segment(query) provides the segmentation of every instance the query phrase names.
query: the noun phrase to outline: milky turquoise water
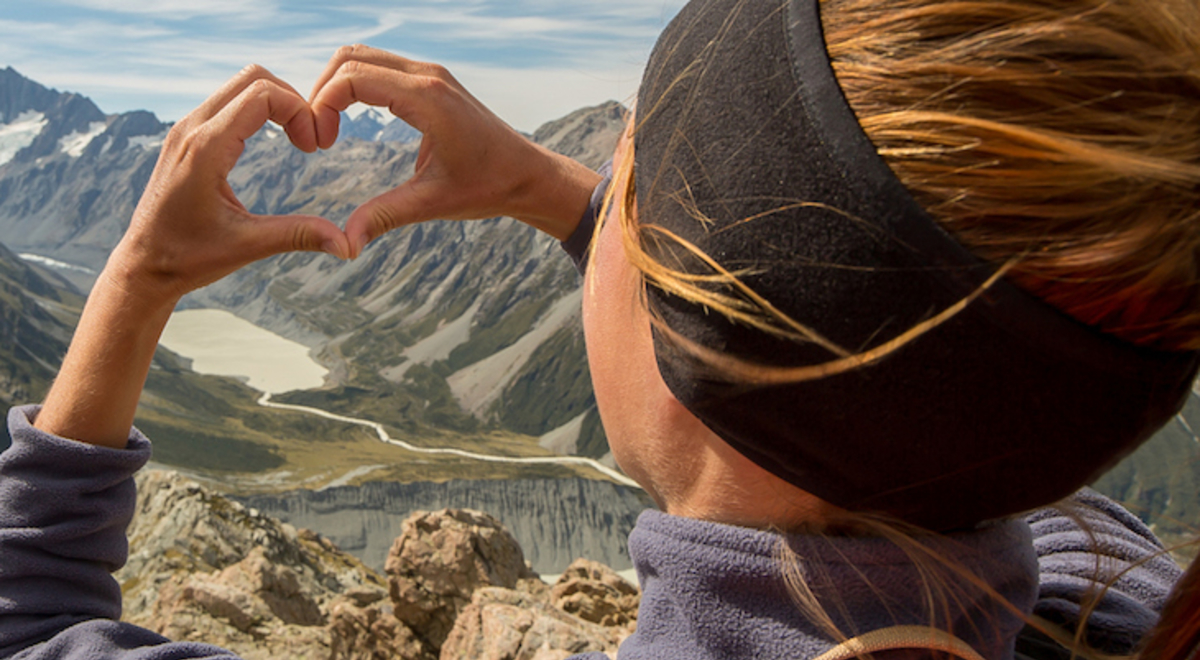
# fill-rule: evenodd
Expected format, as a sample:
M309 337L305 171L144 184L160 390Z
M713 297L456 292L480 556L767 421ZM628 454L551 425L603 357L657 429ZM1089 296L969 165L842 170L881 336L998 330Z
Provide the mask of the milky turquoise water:
M197 373L238 377L246 380L250 387L273 394L302 389L322 387L327 370L309 357L308 347L265 330L226 311L202 309L174 312L159 343L172 351L192 360L192 367Z

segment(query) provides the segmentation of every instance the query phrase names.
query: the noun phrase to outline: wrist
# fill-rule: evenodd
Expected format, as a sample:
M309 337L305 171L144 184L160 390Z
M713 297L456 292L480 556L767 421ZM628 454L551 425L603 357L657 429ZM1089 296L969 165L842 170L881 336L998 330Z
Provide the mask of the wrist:
M97 295L103 297L108 304L126 308L138 309L152 313L166 311L168 315L186 292L186 288L180 285L178 278L168 274L166 269L152 267L153 259L140 255L144 251L131 244L128 235L111 253L92 290L89 299Z
M592 169L566 156L555 153L537 145L532 145L541 152L538 159L541 164L529 181L517 190L514 217L562 241L567 240L572 234L590 203L592 193L603 177Z

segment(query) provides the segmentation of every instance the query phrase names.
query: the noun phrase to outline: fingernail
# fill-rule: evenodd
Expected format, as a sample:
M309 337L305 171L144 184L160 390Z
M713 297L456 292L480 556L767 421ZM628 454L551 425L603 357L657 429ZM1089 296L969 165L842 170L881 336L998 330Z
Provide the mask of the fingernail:
M334 256L341 260L347 259L347 258L339 242L330 239L323 242L321 248L323 252Z

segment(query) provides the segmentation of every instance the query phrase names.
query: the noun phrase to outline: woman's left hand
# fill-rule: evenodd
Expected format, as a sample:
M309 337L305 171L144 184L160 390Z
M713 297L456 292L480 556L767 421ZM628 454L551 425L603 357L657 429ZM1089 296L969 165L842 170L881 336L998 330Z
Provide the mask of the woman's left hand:
M260 66L247 67L204 103L172 128L167 137L155 169L125 235L111 256L106 270L150 301L172 299L216 280L253 261L286 251L324 251L344 259L349 256L349 245L343 232L330 221L314 216L257 216L249 212L237 199L226 179L244 149L244 143L269 120L283 126L293 144L304 152L316 151L317 143L313 114L306 100L293 89Z
M248 263L278 253L295 250L324 251L345 258L351 253L344 232L326 219L308 216L257 216L244 209L226 180L249 139L270 119L283 126L292 142L303 151L315 151L317 144L312 109L297 92L261 67L248 67L169 131L157 164L128 229L94 285L60 372L34 424L40 430L89 443L119 448L125 447L139 398L163 327L179 299L187 292L214 281Z

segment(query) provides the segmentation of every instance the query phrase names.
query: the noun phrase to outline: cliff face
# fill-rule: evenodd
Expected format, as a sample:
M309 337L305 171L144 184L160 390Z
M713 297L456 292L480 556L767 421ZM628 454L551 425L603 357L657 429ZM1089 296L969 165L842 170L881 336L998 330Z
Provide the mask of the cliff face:
M639 597L636 588L595 562L577 561L553 587L540 581L525 562L520 545L498 521L482 512L463 510L416 513L404 522L386 557L386 575L375 572L316 533L297 529L223 497L171 472L145 471L138 476L138 506L130 531L130 562L116 574L124 595L124 619L178 640L200 641L226 647L246 658L392 658L402 660L520 657L562 658L579 651L612 651L635 627Z
M622 571L631 567L625 541L640 512L653 504L643 491L607 482L578 479L452 481L444 483L393 483L371 482L358 487L339 487L318 491L300 490L274 495L260 495L237 498L245 505L299 527L316 530L375 569L382 570L393 539L401 534L404 521L415 511L458 507L486 511L501 521L518 540L535 571L542 574L561 574L575 558L586 557Z

